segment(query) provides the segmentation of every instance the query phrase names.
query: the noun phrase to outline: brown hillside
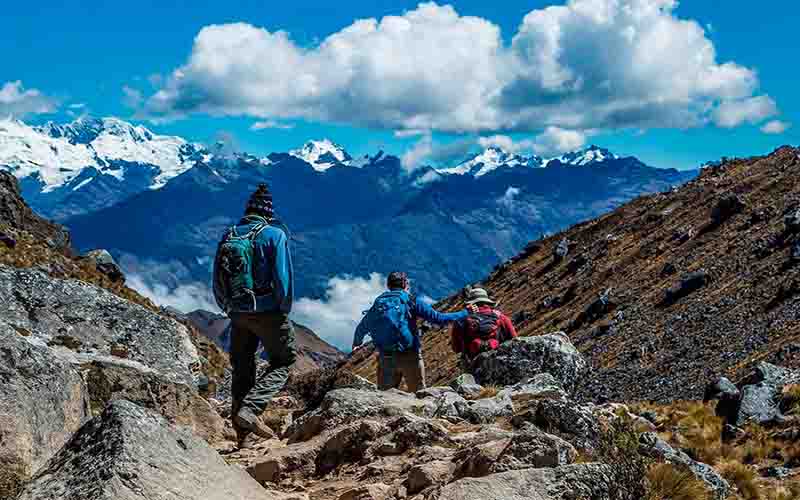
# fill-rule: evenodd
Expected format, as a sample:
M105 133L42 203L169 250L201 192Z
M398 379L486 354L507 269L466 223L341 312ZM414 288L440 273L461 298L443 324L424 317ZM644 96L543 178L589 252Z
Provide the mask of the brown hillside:
M671 192L641 197L602 217L575 226L562 233L530 244L524 253L495 270L484 283L526 337L564 329L593 365L594 373L584 384L585 395L592 398L669 400L701 397L705 382L722 373L737 380L756 359L800 368L800 213L797 228L788 229L784 218L800 209L800 149L784 147L765 157L728 160L719 166L705 168L698 178ZM429 384L442 384L457 375L457 358L449 349L447 331L437 331L425 336L424 345ZM665 300L668 290L694 271L703 271L697 280L704 285L686 296ZM374 379L374 358L356 354L349 366L358 373ZM556 246L565 238L569 241L569 254L560 261L553 257ZM448 310L462 305L456 295L438 305ZM605 291L609 291L609 307L591 306ZM795 260L790 255L797 244Z

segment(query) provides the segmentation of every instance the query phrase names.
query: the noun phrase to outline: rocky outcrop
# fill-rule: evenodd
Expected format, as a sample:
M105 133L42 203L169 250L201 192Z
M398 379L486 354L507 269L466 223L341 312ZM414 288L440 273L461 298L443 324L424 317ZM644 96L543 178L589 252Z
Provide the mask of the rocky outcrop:
M0 492L10 492L29 477L67 442L72 435L88 417L88 405L87 388L78 370L46 348L30 342L25 333L0 320ZM4 493L0 493L0 498L4 498Z
M589 370L588 364L563 331L552 334L515 339L504 343L496 350L480 354L474 361L473 372L478 382L483 385L506 386L513 385L542 373L550 373L565 390L572 391Z
M170 425L164 418L130 402L119 400L111 403L102 414L84 425L72 438L36 475L19 496L19 500L135 500L146 498L152 500L267 500L277 498L264 489L241 469L227 465L223 459L203 441L184 429Z
M65 356L69 356L79 363L89 362L98 356L116 356L135 361L155 370L169 381L194 386L193 370L199 368L200 360L186 328L178 323L119 297L101 288L76 280L57 279L32 269L17 269L0 265L0 301L4 306L0 311L0 318L16 328L29 332L32 340L49 346Z
M71 253L70 238L69 234L62 226L48 221L38 216L23 200L17 179L11 174L0 169L0 226L5 226L15 231L26 231L38 240L44 242L49 246L65 253Z

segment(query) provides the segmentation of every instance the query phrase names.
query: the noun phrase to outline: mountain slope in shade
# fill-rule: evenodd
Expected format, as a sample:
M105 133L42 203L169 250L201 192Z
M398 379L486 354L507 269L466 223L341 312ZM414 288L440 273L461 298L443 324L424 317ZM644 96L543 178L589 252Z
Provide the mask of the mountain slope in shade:
M345 354L323 340L307 327L295 323L295 330L298 356L294 369L299 372L306 372L335 366L345 359ZM185 315L186 319L192 323L202 334L211 339L218 339L229 326L230 320L225 316L202 310L196 310Z
M729 161L703 170L698 178L671 192L639 197L608 214L574 226L554 236L530 243L524 252L498 268L481 283L515 321L522 335L538 335L563 330L591 362L594 372L583 382L586 395L621 400L701 399L705 383L723 374L738 381L756 361L766 361L788 367L800 368L800 149L784 147L765 157ZM430 384L445 384L458 373L456 354L451 353L446 331L428 333L423 342ZM374 359L361 359L353 365L360 375L373 377ZM569 253L562 261L553 257L556 246L565 239L569 245ZM462 307L460 296L453 296L438 305L446 310Z

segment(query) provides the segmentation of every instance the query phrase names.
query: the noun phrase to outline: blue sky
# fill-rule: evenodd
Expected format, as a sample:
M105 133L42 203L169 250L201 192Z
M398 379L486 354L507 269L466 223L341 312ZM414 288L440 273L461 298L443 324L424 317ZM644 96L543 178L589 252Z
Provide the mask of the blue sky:
M167 2L16 2L5 6L1 45L6 48L0 70L0 103L26 99L34 104L6 105L27 120L68 119L71 114L111 115L143 121L154 130L209 143L222 134L234 137L238 148L257 153L288 150L311 138L330 137L356 155L382 148L399 155L412 150L417 162L429 162L477 145L477 138L504 135L512 147L547 155L574 145L596 143L618 152L635 155L656 166L690 168L722 156L745 156L765 153L782 144L800 144L800 99L796 91L800 69L796 62L796 19L800 18L800 3L789 1L772 2L767 10L746 2L685 1L675 7L670 0L619 0L639 13L633 17L614 10L611 0L576 0L562 11L530 16L527 31L519 29L526 14L566 2L515 1L457 1L421 7L418 2L362 0L335 3L319 1ZM352 30L354 20L388 16L422 27L408 41L392 32L391 23ZM192 44L200 31L212 24L225 28L206 32L203 51ZM349 27L336 48L320 48L328 37ZM546 46L554 26L564 35L553 47ZM177 80L173 72L191 60L196 62ZM291 128L250 129L257 122ZM627 45L627 30L643 40ZM716 57L698 57L710 46L716 51ZM684 26L686 20L694 20L701 33Z

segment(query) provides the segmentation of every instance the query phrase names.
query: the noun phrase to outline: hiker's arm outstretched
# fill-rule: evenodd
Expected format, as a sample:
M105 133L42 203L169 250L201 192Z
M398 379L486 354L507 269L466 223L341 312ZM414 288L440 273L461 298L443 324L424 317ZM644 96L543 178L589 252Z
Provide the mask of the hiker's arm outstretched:
M439 325L460 320L466 318L468 315L468 311L464 310L452 313L443 313L435 310L426 302L415 300L413 305L413 309L415 316L431 323Z

